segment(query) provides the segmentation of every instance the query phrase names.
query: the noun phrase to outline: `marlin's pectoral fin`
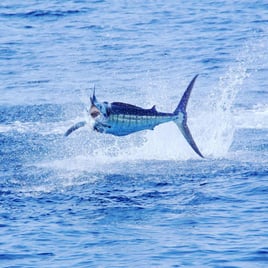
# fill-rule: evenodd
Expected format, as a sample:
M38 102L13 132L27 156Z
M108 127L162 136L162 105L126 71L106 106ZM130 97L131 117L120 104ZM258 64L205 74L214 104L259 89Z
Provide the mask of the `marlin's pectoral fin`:
M82 121L80 122L79 122L74 125L68 129L64 135L65 136L67 137L68 136L74 131L86 125L86 121Z

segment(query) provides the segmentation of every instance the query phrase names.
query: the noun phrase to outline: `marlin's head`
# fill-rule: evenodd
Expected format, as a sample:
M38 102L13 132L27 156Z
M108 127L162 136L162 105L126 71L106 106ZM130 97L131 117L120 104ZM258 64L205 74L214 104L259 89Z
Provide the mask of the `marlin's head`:
M89 117L89 121L87 120L82 121L75 124L68 129L64 135L68 136L73 132L89 123L90 127L94 130L98 131L99 132L105 132L106 127L109 127L106 123L108 119L110 108L110 104L107 102L98 102L96 97L95 95L95 91L94 89L93 95L94 96L90 97L91 102L91 105L89 110L87 110Z
M106 102L99 102L96 97L95 94L95 89L91 98L90 96L91 105L89 111L88 110L89 115L93 120L101 122L106 121L104 120L108 117L109 111L109 103L105 101Z

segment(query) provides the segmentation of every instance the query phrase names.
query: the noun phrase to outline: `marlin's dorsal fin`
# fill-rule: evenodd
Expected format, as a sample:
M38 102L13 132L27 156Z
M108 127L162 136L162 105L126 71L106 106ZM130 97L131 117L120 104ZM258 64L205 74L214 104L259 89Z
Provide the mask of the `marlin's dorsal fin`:
M95 94L95 86L94 84L93 93L92 97L90 97L91 102L92 106L97 100Z

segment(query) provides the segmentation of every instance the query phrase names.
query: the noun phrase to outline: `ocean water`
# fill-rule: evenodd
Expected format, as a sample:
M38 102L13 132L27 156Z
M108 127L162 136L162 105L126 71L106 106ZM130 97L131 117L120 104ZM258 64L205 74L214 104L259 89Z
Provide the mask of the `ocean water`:
M266 1L193 1L87 1L79 0L65 1L49 0L10 1L2 0L0 4L0 242L0 267L268 267L268 24L268 5ZM122 101L148 108L155 104L158 110L168 112L173 111L189 82L195 74L199 74L188 107L188 120L191 131L205 159L200 159L190 148L174 124L164 124L151 131L137 133L126 137L116 137L95 133L86 128L77 131L67 138L62 135L73 123L85 118L90 96L94 87L99 100Z

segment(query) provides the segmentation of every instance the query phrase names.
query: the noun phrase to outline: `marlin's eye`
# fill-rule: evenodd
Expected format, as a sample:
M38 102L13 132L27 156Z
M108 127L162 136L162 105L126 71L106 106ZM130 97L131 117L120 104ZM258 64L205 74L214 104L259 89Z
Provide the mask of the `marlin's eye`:
M96 118L100 113L101 112L94 110L96 111L93 111L89 114L94 118Z
M92 105L90 109L90 116L93 118L95 118L100 115L100 111L99 110L96 106Z

